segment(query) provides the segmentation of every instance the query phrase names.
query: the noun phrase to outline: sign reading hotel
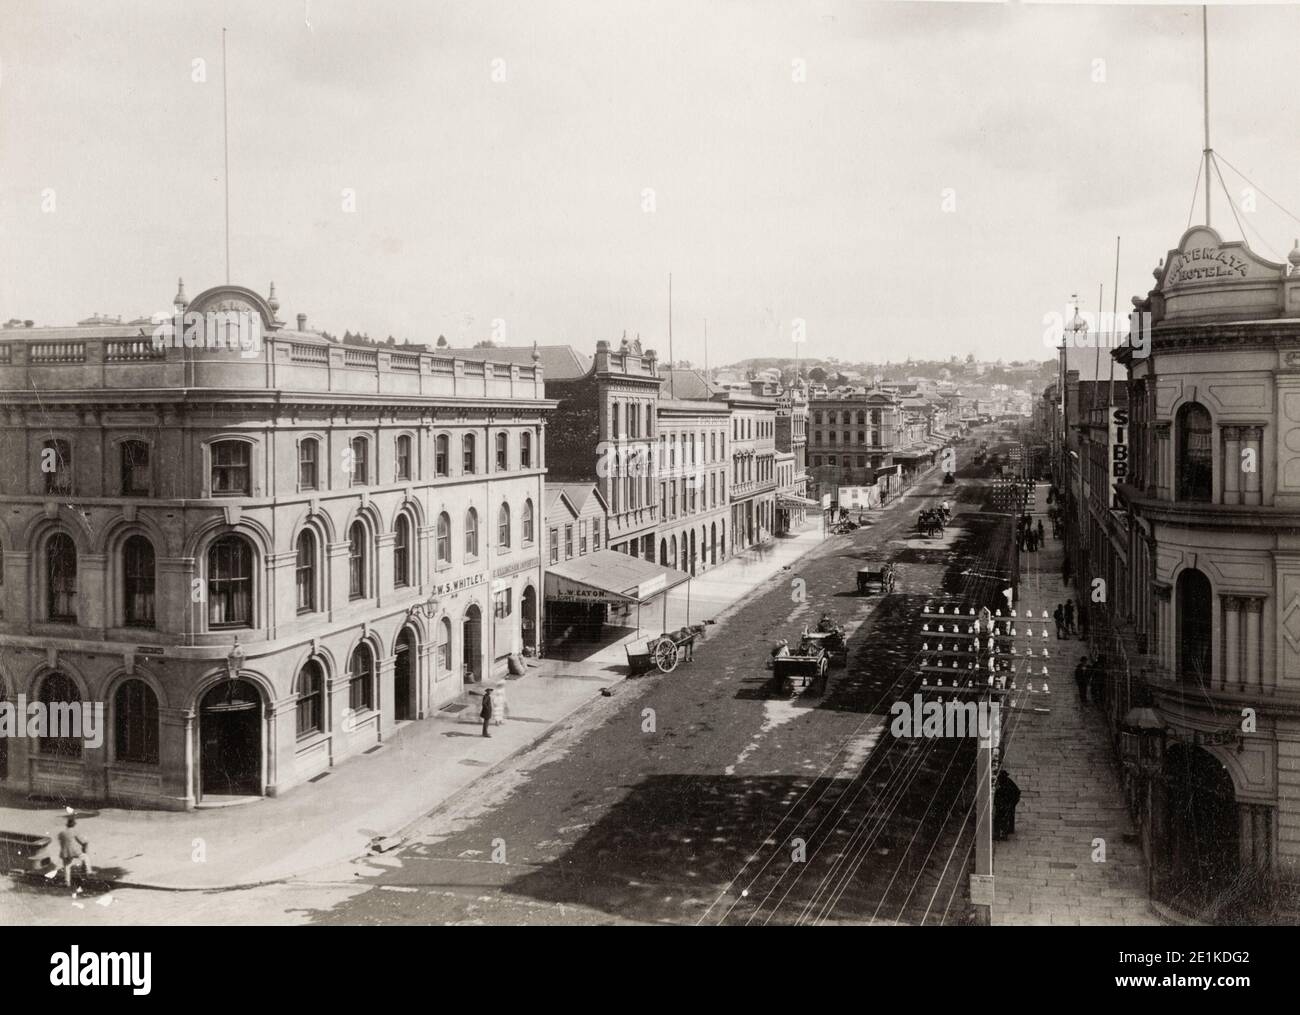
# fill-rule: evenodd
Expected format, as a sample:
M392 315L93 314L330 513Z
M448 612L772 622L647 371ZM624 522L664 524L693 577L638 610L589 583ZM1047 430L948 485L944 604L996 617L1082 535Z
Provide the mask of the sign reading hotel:
M1167 289L1178 286L1258 278L1277 278L1282 266L1272 264L1258 257L1241 242L1223 242L1218 233L1209 227L1197 226L1185 233L1177 249L1169 253L1162 288Z

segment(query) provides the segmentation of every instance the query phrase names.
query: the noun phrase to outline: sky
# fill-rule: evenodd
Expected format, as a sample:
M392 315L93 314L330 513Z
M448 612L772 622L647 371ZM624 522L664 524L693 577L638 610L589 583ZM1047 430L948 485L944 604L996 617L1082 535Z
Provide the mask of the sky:
M1045 321L1079 293L1085 310L1111 309L1117 235L1121 237L1119 311L1152 286L1151 271L1193 220L1204 221L1204 192L1193 189L1203 146L1200 7L1048 4L549 0L229 0L102 0L32 3L0 0L0 317L67 325L95 312L132 318L168 308L179 276L190 296L225 281L221 29L227 31L231 281L265 293L274 280L285 321L303 312L315 328L465 345L493 336L507 344L570 343L585 350L628 333L667 356L671 272L673 355L696 362L718 365L749 356L791 355L801 321L800 357L879 361L956 356L1012 360L1050 358ZM1300 226L1263 196L1300 211L1295 53L1300 7L1210 7L1211 144L1263 190L1252 197L1227 165L1222 169L1253 250L1282 261ZM1230 239L1242 238L1216 179L1211 221Z

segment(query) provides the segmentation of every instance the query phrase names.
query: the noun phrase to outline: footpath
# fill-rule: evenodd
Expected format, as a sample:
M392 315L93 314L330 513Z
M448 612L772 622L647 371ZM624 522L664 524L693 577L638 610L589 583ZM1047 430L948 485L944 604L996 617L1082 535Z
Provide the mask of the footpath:
M1099 707L1081 703L1072 673L1087 647L1078 635L1057 641L1052 616L1055 606L1073 598L1078 608L1078 590L1061 582L1063 542L1052 538L1046 498L1048 484L1039 483L1029 512L1045 526L1046 545L1036 552L1021 554L1021 617L1029 607L1036 621L1050 630L1048 641L1035 637L1035 650L1048 647L1049 659L1034 661L1034 694L1022 696L1004 728L1009 730L1003 765L1021 790L1014 835L994 844L995 899L992 911L994 925L1157 925L1163 923L1148 899L1144 861L1121 789L1120 772ZM1042 664L1048 669L1049 693L1042 693Z
M273 798L186 813L108 808L85 812L77 825L91 842L90 859L96 870L113 873L116 886L179 890L233 889L274 882L366 854L374 841L390 837L551 733L557 726L627 675L625 647L639 636L633 631L581 658L529 660L524 676L470 686L462 696L425 719L402 724L373 753L346 760L317 779ZM822 543L821 517L814 514L799 532L744 551L691 581L690 621L716 620L764 582ZM0 796L0 830L54 836L63 826L64 808ZM478 714L483 688L505 688L507 718L484 739ZM677 591L669 597L666 628L674 629L686 623L687 598ZM665 614L657 607L645 611L641 639L664 630Z

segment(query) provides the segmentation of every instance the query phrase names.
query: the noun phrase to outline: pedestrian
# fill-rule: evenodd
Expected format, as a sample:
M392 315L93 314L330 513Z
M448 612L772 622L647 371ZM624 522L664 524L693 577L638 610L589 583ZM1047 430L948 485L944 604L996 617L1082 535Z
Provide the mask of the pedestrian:
M1063 556L1062 569L1062 576L1063 584L1067 585L1071 584L1072 576L1072 567L1070 558L1068 552Z
M1068 599L1064 607L1064 618L1066 633L1072 636L1075 632L1075 608L1072 599Z
M492 735L488 731L488 727L494 713L492 694L492 690L489 688L484 691L482 706L480 712L480 716L482 720L482 737L489 737Z
M1056 639L1060 641L1063 637L1064 611L1062 604L1057 603L1053 615L1056 631Z
M89 844L87 839L76 830L76 817L70 814L66 820L66 827L58 833L60 856L66 886L72 888L72 867L78 863L82 865L87 875L94 874L87 855Z
M497 726L501 725L507 717L507 711L506 690L503 684L495 689L494 696L492 700L493 708L493 724Z
M1090 681L1090 673L1087 655L1081 657L1074 671L1074 678L1078 691L1080 703L1087 704L1088 696L1088 688Z
M1095 655L1090 667L1090 694L1094 705L1103 706L1105 680L1105 665L1100 655Z
M1036 531L1037 543L1040 545L1045 541L1045 531L1042 519L1040 517L1037 521Z
M1006 770L1002 768L998 775L994 791L993 810L993 837L998 840L1004 840L1015 831L1015 811L1021 795L1019 788Z

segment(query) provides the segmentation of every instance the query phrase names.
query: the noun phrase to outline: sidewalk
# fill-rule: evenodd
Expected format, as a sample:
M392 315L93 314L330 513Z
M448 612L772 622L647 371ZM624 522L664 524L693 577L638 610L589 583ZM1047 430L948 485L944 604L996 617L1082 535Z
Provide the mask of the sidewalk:
M1099 708L1080 703L1072 673L1086 647L1078 637L1056 641L1051 616L1056 605L1080 594L1074 586L1061 585L1062 541L1052 539L1046 504L1047 483L1039 483L1031 514L1041 518L1048 538L1043 550L1021 554L1021 616L1030 607L1037 622L1050 630L1049 640L1034 639L1038 652L1046 644L1050 694L1026 697L1004 725L1010 730L1004 765L1021 789L1015 832L1008 840L994 843L995 901L993 907L993 924L1162 925L1147 896L1144 860L1136 841L1124 841L1135 832L1122 794L1118 767ZM1034 687L1041 688L1041 660L1035 660ZM1100 855L1096 839L1104 840L1104 862L1095 862Z
M105 808L78 823L91 843L90 857L97 871L117 872L119 886L188 890L246 887L284 879L364 854L373 840L395 835L500 764L547 736L557 725L626 676L625 645L637 638L635 630L583 660L531 660L525 676L492 684L506 687L507 719L485 740L478 715L481 691L477 686L427 719L403 724L373 754L347 759L315 781L295 787L283 796L241 805L184 812L145 811ZM690 611L692 621L719 620L758 585L822 543L818 516L799 533L742 553L693 581ZM0 829L54 836L63 826L62 807L0 806ZM675 592L668 606L668 628L685 625L686 598ZM661 633L663 610L649 608L643 616L642 638Z

